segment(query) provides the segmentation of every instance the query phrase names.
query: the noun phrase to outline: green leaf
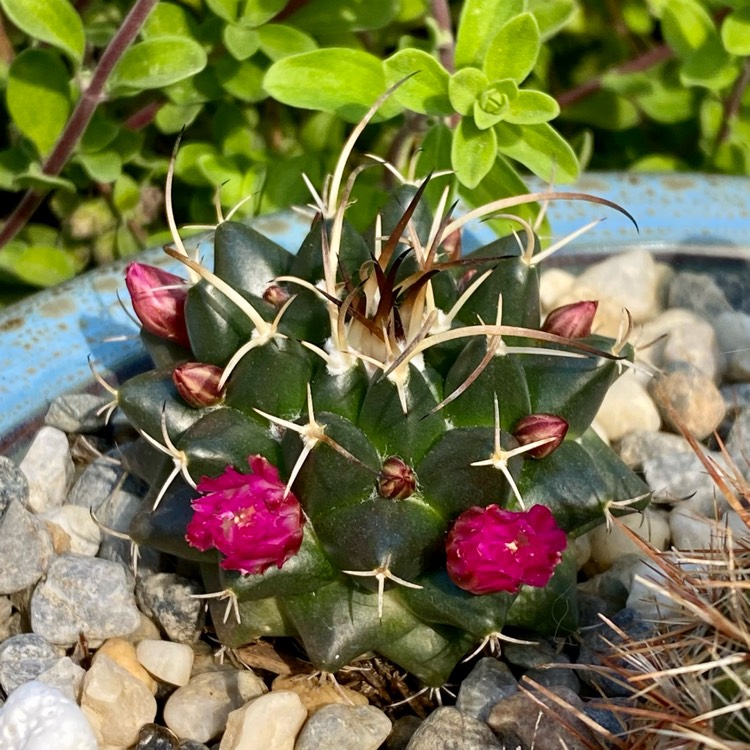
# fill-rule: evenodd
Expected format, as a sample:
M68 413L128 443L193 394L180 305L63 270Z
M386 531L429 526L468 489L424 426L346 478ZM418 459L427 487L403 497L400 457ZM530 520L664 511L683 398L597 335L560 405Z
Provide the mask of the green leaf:
M554 98L540 91L522 90L515 99L511 100L503 118L505 122L524 125L546 122L557 117L560 111L559 106Z
M140 189L138 183L126 173L122 173L117 179L113 187L112 198L115 207L120 214L132 212L137 206L140 200Z
M662 19L662 30L666 40L683 61L680 77L684 85L695 85L715 89L729 86L737 75L737 70L728 52L724 49L721 39L707 10L694 0L668 0L663 10Z
M491 40L483 64L483 70L490 80L494 80L510 78L520 83L527 77L535 65L541 47L539 26L532 13L522 13L503 25Z
M332 112L350 122L358 122L374 102L386 89L385 76L382 63L377 57L363 51L345 48L326 48L284 58L272 64L266 74L263 84L268 93L282 103L297 107ZM392 100L385 103L379 111L380 119L386 119L395 115L401 109Z
M641 120L636 106L624 96L610 90L599 90L565 108L565 119L574 122L584 123L592 126L614 131L624 130L634 126Z
M270 20L282 10L287 3L287 0L247 0L243 11L239 18L239 22L244 25L252 27L258 27Z
M0 254L0 270L9 273L24 283L38 287L46 287L53 286L73 277L76 272L75 262L72 256L59 248L48 246L25 246L21 243L15 242L8 245Z
M511 79L497 81L489 86L474 103L473 112L475 124L482 130L489 128L504 119L512 101L518 97L519 92L516 83Z
M399 9L398 0L337 0L310 0L287 19L290 24L315 36L374 30L385 27L393 21Z
M122 169L122 161L120 157L116 152L110 151L101 151L94 153L80 153L75 156L73 161L81 165L92 180L99 183L112 183L119 177Z
M9 19L20 29L30 36L60 49L70 56L76 64L80 64L83 56L85 43L84 28L80 17L69 0L0 0L0 5Z
M257 31L261 51L271 60L275 61L287 56L311 51L317 49L317 44L311 36L300 30L288 25L268 23L262 26Z
M251 60L237 61L229 57L223 57L215 64L215 72L224 90L241 101L248 102L257 102L266 98L266 93L263 87L263 70L257 63Z
M33 188L43 192L53 189L61 189L66 191L75 192L76 188L75 184L71 181L62 177L44 174L38 162L31 162L27 169L17 174L15 181L15 186L19 188Z
M158 111L155 118L155 124L159 131L166 134L171 134L178 133L193 122L203 108L203 104L194 104L182 106L167 102Z
M741 56L745 56L750 55L750 5L732 12L725 19L721 29L721 36L724 46L729 53Z
M467 67L458 71L450 77L448 90L451 104L456 111L462 115L468 115L472 114L474 102L490 84L489 80L481 70L473 67Z
M458 69L468 66L481 67L494 30L498 29L508 21L524 11L525 7L524 0L465 0L459 21L455 52L455 64Z
M16 189L15 184L16 175L25 171L29 165L29 156L20 148L13 148L0 151L0 190L4 190L11 191Z
M196 36L195 23L185 8L174 3L168 2L158 2L147 18L141 31L141 38L149 39L167 36L183 36L192 37Z
M205 172L198 166L199 160L204 156L218 157L218 152L214 143L202 142L182 144L177 153L175 164L175 173L178 178L189 185L197 187L213 184L206 176Z
M574 16L576 9L576 4L574 0L527 0L526 9L532 13L536 19L539 26L542 41L545 41L562 29Z
M193 76L205 68L207 60L206 54L202 46L190 38L175 36L151 39L141 42L127 49L113 70L108 83L108 90L136 90L160 88Z
M32 141L42 157L50 151L67 121L71 107L69 82L67 69L58 54L50 50L27 49L17 56L11 65L7 82L6 101L11 119L20 132Z
M237 20L239 6L240 4L240 0L206 0L206 4L211 11L217 16L223 20L232 23Z
M497 147L500 152L521 163L545 181L559 183L573 182L578 176L579 167L576 155L570 146L550 125L543 123L535 125L520 126L502 122L493 128L497 136Z
M223 31L223 42L228 52L237 60L242 61L252 56L258 50L260 41L258 31L252 28L248 28L237 24L228 24Z
M491 169L496 158L497 148L496 136L494 129L481 130L468 118L463 118L454 132L451 154L451 161L460 183L469 188L476 187L479 183Z
M107 147L118 135L120 127L117 123L107 117L104 113L102 109L97 109L94 113L81 139L80 146L83 151L90 152L95 152Z
M406 108L418 113L432 115L449 115L454 111L448 96L449 74L433 56L421 50L415 49L405 49L396 53L383 62L388 86L412 74L393 94L394 99Z

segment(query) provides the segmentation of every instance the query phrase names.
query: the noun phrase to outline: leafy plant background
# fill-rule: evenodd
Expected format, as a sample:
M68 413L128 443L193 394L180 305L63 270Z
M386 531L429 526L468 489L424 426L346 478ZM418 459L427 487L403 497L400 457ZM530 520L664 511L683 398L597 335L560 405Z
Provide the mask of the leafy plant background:
M0 0L0 76L3 126L0 147L0 201L5 217L0 233L0 301L7 303L37 287L59 283L89 267L167 240L164 217L164 187L169 160L179 133L185 129L175 164L173 210L180 224L211 224L249 195L238 216L270 212L311 200L300 173L319 186L351 126L392 83L414 73L381 109L376 123L365 131L361 150L385 157L409 180L435 170L453 170L432 189L433 202L446 183L470 205L522 191L528 173L556 183L572 182L581 169L695 170L747 175L750 171L750 0L463 0L110 0ZM393 174L381 167L364 170L357 181L353 219L363 227L370 221Z

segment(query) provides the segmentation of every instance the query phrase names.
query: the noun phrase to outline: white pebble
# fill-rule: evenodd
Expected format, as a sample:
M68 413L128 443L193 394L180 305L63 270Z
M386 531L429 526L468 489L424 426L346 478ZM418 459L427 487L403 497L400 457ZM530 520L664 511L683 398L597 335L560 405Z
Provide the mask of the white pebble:
M596 421L604 430L610 440L617 441L635 430L654 432L659 430L661 423L660 415L651 397L632 371L628 371L617 379L608 391L596 416Z
M557 302L572 286L575 280L575 276L569 272L558 268L547 268L541 273L539 283L540 299L541 307L544 312L548 312L552 309L558 306Z
M151 675L161 682L179 686L185 686L190 679L194 656L192 649L189 645L160 640L144 639L137 644L136 651L139 662Z
M39 430L19 467L29 482L29 495L27 503L30 509L38 513L62 506L74 477L75 468L70 454L67 436L61 431L51 426L44 426Z
M229 715L226 730L220 745L220 750L293 750L297 735L307 717L307 712L297 694L290 691L273 691L252 700Z
M5 750L97 750L97 742L93 731L82 711L75 702L53 687L37 681L30 681L15 690L0 709L0 747Z
M644 555L641 550L616 523L613 523L610 530L603 524L592 531L590 535L591 547L591 559L600 571L606 570L618 559L628 554ZM617 520L632 530L640 537L651 543L655 547L660 550L666 550L670 539L669 525L667 515L649 506L643 513L635 513L624 516L620 516Z
M84 556L95 557L98 551L101 541L101 531L92 518L90 509L86 507L66 504L62 507L42 514L43 519L54 524L62 529L70 541L70 552Z

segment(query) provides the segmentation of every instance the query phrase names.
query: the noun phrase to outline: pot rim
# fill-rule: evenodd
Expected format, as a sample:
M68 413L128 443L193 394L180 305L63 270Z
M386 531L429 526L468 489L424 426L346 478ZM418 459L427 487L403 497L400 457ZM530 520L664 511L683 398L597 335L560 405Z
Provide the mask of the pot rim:
M138 327L128 316L117 298L124 285L123 278L128 259L92 270L60 285L38 293L0 311L0 455L18 456L40 425L51 401L64 392L97 391L87 361L90 355L100 373L108 378L136 368L146 355L137 337ZM554 201L549 204L548 215L556 237L566 236L597 217L607 219L554 255L556 265L581 265L627 249L646 249L665 262L676 254L750 262L750 179L742 177L678 173L589 173L574 185L561 188L598 195L625 207L639 221L638 233L627 218L608 208L591 203ZM286 248L298 247L307 230L307 220L290 210L279 214L259 217L251 224ZM462 240L466 251L495 238L489 225L476 222L466 228ZM182 267L156 247L138 255L138 260L181 273ZM186 241L187 249L196 248L204 261L211 262L213 249L209 236L203 235ZM543 190L545 186L537 181L529 181L531 190Z

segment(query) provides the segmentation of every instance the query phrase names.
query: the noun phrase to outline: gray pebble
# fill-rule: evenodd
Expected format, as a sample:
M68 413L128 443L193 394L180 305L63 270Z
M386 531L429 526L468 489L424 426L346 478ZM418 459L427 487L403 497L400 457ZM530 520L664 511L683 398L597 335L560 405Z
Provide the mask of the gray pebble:
M503 644L503 654L509 663L522 668L527 669L538 667L553 662L557 660L558 651L552 644L545 640L541 640L528 644L510 642Z
M656 432L641 430L636 430L625 436L618 444L617 451L620 457L627 465L636 470L640 469L645 461L655 456L671 455L677 453L692 453L692 449L686 439L680 435L664 432Z
M724 376L726 380L742 382L750 380L750 316L742 312L733 311L723 313L713 321L719 346L724 362Z
M190 597L204 592L203 587L198 583L171 573L158 573L139 580L136 590L138 602L143 612L158 623L170 640L179 643L191 644L198 641L202 632L204 620L204 600Z
M408 715L399 718L394 721L392 729L387 739L385 746L385 750L406 750L409 742L423 720L414 715Z
M80 700L83 682L85 675L85 670L74 662L70 657L64 656L58 659L52 666L36 677L37 680L60 690L65 696L78 703Z
M114 490L123 473L122 469L109 458L104 456L96 459L82 472L70 490L66 502L71 505L83 506L97 511Z
M39 635L31 634L20 634L7 639L0 646L0 684L7 695L14 690L27 682L35 679L41 674L55 665L61 655L51 644Z
M178 737L168 729L153 723L149 723L141 727L138 737L138 741L134 750L176 750L180 747Z
M104 413L97 416L97 412L111 401L112 397L107 395L84 394L64 394L55 398L51 404L45 417L45 424L54 427L67 433L80 433L95 432L104 427L105 423Z
M615 736L626 740L627 723L625 718L628 714L614 711L602 706L600 701L584 701L583 712L600 726ZM629 702L623 699L613 698L608 700L608 705L625 705Z
M670 281L667 292L667 308L683 308L694 311L709 320L724 312L731 310L731 306L722 290L710 275L690 272L678 272Z
M182 740L179 745L179 750L209 750L208 746L200 742L193 740Z
M721 494L700 460L694 453L685 453L653 457L643 462L643 472L647 483L655 494L651 500L656 503L677 503L690 499L694 503L704 498L709 505L713 503L715 498L721 503ZM727 462L719 452L706 451L706 456L721 469L727 469Z
M465 714L456 708L452 707L440 707L427 717L415 732L407 746L407 750L501 750L501 745L490 728L485 723Z
M320 708L309 717L298 736L294 746L295 750L341 750L341 748L357 748L357 750L377 750L386 739L391 729L392 723L381 710L373 706L353 706L341 704L329 704Z
M725 402L727 414L734 415L746 407L750 406L750 383L744 382L725 385L721 386L720 391Z
M0 456L0 520L10 503L16 501L26 504L29 492L28 481L23 473L13 461L4 456Z
M43 522L31 513L19 501L11 502L0 522L0 594L10 594L20 591L37 582L46 571L53 553L53 546L47 529Z
M574 669L564 667L564 666L557 667L551 666L547 668L540 666L540 667L527 670L524 675L525 679L531 680L545 687L550 688L564 687L576 693L580 690L580 682ZM569 664L571 660L563 654L558 654L552 664Z
M563 747L569 750L585 750L593 746L593 738L584 723L576 719L572 712L567 715L561 709L559 705L543 695L535 695L536 699L546 704L551 710L543 710L530 695L519 692L504 699L494 707L488 719L488 723L506 748L527 748L532 747L536 750L558 750ZM582 701L574 691L564 687L557 687L552 691L558 697L575 708L582 707Z
M481 721L486 721L492 707L500 700L518 690L517 682L507 665L491 657L486 657L479 660L467 677L463 680L457 696L456 707L465 714Z
M132 580L125 568L120 564L105 560L74 555L62 555L54 560L49 567L46 580L37 587L31 599L31 623L33 631L43 636L51 643L69 646L75 644L81 631L93 648L108 638L128 635L137 629L140 623L140 617L132 590Z

